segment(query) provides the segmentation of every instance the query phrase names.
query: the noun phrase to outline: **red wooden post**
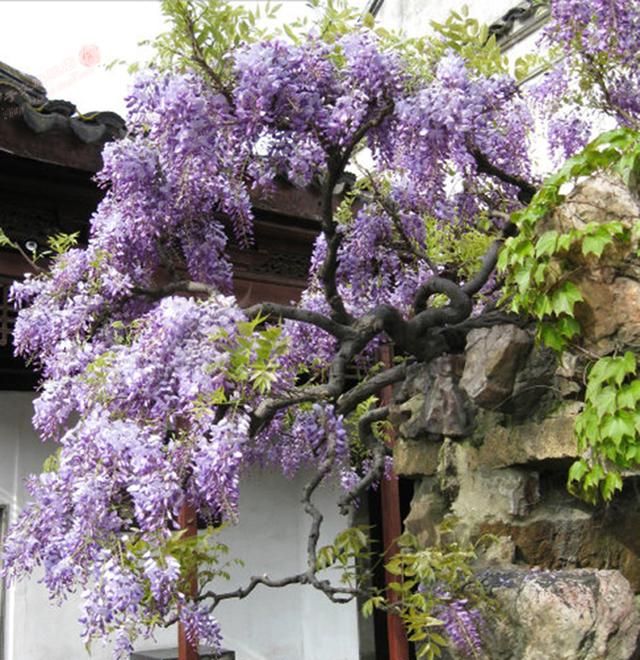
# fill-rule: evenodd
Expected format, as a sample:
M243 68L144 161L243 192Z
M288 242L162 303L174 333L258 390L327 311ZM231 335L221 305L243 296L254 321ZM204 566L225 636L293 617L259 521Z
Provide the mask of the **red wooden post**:
M197 639L193 645L187 639L183 624L179 622L178 629L178 660L199 660L198 646ZM197 515L194 507L187 504L183 504L180 510L179 517L179 522L180 528L185 530L185 537L189 537L197 535ZM195 571L190 577L190 588L191 596L195 597L197 593L197 572Z
M399 490L397 478L394 474L392 480L383 479L381 485L381 505L383 542L385 553L385 558L389 558L398 552L396 540L402 533L402 522L400 508ZM404 626L399 616L388 612L387 617L387 631L389 655L389 660L409 660L409 646ZM392 350L390 346L384 344L380 350L382 361L386 369L392 366ZM392 401L392 386L386 386L381 393L381 401L385 406ZM387 441L392 447L395 441L395 431L391 427L387 434ZM395 601L398 597L395 591L387 589L387 599L391 602ZM385 571L385 581L387 585L398 578Z

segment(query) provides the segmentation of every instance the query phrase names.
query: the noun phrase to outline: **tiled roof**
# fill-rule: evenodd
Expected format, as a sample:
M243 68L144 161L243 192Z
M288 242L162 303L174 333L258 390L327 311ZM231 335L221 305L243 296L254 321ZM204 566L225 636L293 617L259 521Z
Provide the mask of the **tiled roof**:
M85 144L100 144L123 136L126 131L124 120L117 113L92 111L87 113L79 113L75 105L67 101L48 99L46 89L37 78L23 73L5 64L0 61L0 118L19 116L33 133L40 134L52 132L70 135Z
M550 0L522 0L503 14L500 18L489 25L489 33L495 36L498 43L505 50L538 29L550 16Z

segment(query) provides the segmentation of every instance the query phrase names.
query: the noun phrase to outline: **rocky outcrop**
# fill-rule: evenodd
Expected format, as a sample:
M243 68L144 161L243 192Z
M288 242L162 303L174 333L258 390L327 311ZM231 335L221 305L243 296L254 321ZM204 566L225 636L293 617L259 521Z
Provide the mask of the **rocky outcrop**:
M583 301L576 306L576 318L581 323L583 340L588 348L600 354L605 354L615 349L636 344L640 341L640 282L626 277L615 276L611 271L605 270L591 271L576 279L576 283L583 297Z
M620 347L640 344L640 260L637 256L640 236L636 228L640 222L640 205L636 191L630 190L622 180L612 175L601 174L587 179L577 185L541 228L568 232L573 229L583 229L590 223L620 222L630 237L628 241L617 240L607 246L601 256L591 253L585 255L578 246L567 255L568 266L566 270L575 273L571 278L581 291L584 300L576 306L575 314L582 327L582 340L589 350L603 354Z
M482 419L483 429L482 444L476 449L470 451L469 459L474 465L497 468L533 463L553 459L573 459L577 454L574 430L575 418L581 408L581 404L573 401L557 406L555 411L541 421L528 421L517 424L508 424L501 418L486 416Z
M512 542L515 556L521 565L557 569L571 567L616 568L628 579L634 591L640 592L640 538L637 531L640 526L640 506L633 492L624 492L612 506L592 509L561 490L564 482L559 481L554 490L550 490L548 485L542 487L542 499L528 516L519 518L504 516L499 519L485 515L483 521L476 520L473 535L492 534Z
M467 337L464 368L460 384L475 404L488 409L498 409L507 402L512 393L516 375L522 366L532 346L532 337L525 331L513 325L498 325L490 328L481 328L472 330Z
M437 528L447 512L447 502L437 487L434 479L424 479L415 491L410 512L404 522L405 529L416 536L420 545L426 547L436 544L439 540Z
M489 569L484 578L507 618L493 629L488 658L509 660L586 659L625 660L634 656L640 623L633 601L633 593L640 593L640 473L626 472L624 488L607 506L592 507L570 495L566 487L568 468L579 455L573 428L581 409L589 360L616 350L638 350L640 337L640 203L635 192L613 177L603 175L582 181L541 225L539 231L583 229L590 223L621 222L625 237L608 245L601 254L584 253L578 242L562 254L568 276L585 298L574 309L582 328L581 350L558 359L554 353L534 345L532 329L509 324L470 330L463 354L443 356L429 366L414 367L412 380L397 395L393 414L399 433L394 452L396 472L415 480L414 499L404 525L426 546L438 542L438 524L451 513L457 521L449 534L459 541L473 541L489 534L498 540L479 558L477 570Z
M511 621L490 644L504 649L490 658L547 658L548 646L542 640L562 636L557 658L630 658L635 630L613 632L620 610L598 603L592 585L604 586L595 578L584 587L581 569L618 569L636 591L640 591L640 504L629 486L612 505L595 510L573 497L566 490L566 470L577 455L573 424L582 404L570 399L581 386L582 373L576 360L569 355L559 365L550 361L548 355L531 345L528 333L516 328L506 330L509 341L500 339L497 329L479 333L469 341L470 353L480 351L496 369L480 373L480 354L469 367L466 355L441 360L433 369L415 370L416 378L401 396L395 414L401 417L400 432L394 452L396 472L414 479L415 493L405 525L425 547L438 541L438 526L448 513L457 517L456 536L466 542L490 533L498 539L482 556L480 565L500 566L502 571L513 571L515 566L538 569L532 575L545 574L540 569L562 570L563 590L576 602L547 619L542 615L563 603L558 593L529 585L518 577L515 596L500 592L498 600L512 609L518 603L518 624ZM552 412L529 401L516 412L507 413L502 397L513 398L517 387L526 392L528 382L554 392ZM453 426L446 426L442 417L457 407ZM564 626L574 626L570 636L560 635ZM485 383L482 387L471 387L474 377ZM534 608L535 602L546 603L540 613ZM527 408L534 418L522 418ZM576 627L569 614L578 618ZM452 437L445 431L457 429ZM491 385L495 374L498 386Z
M463 355L445 355L425 365L420 365L412 369L405 388L401 391L398 397L401 402L392 409L391 420L395 425L403 439L430 438L446 436L451 437L464 437L470 435L473 425L473 413L465 393L459 384L464 364Z
M616 571L533 571L509 569L486 571L481 579L496 600L504 618L492 617L487 620L490 653L486 657L492 660L618 660L628 660L634 656L640 625L640 616L635 605L633 593L626 579Z
M393 455L394 469L396 474L410 477L431 476L436 473L438 464L438 457L441 443L437 442L426 442L423 440L408 440L401 437L395 443L393 449Z

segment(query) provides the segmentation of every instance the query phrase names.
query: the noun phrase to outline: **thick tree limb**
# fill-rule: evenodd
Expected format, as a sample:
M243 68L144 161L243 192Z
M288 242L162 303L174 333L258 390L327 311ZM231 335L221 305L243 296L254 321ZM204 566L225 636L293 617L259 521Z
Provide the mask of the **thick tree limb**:
M250 436L254 436L264 428L274 416L279 411L304 402L319 401L327 398L329 394L328 386L323 384L311 387L303 388L298 388L295 392L285 396L265 399L261 402L251 416L251 420L249 432Z
M395 366L385 370L366 380L361 382L350 390L342 395L337 402L336 412L341 415L347 415L353 411L359 404L371 396L378 393L382 388L400 381L405 378L408 364L404 362Z
M463 318L471 312L471 305L470 296L457 284L451 280L435 275L417 289L414 300L414 309L416 316L410 321L410 325L427 328L427 322L422 320L415 324L416 319L434 319L428 322L430 326L442 322L450 322L449 317L453 306L457 315L464 314ZM427 301L430 296L437 293L445 294L452 303L444 307L425 310ZM425 312L431 312L430 316Z
M472 279L461 287L463 292L469 296L475 295L486 283L494 270L497 263L498 254L503 242L502 238L493 242L483 257L481 266L478 272Z
M507 173L503 170L489 161L485 154L481 150L472 145L469 150L475 161L478 172L492 176L506 183L517 187L520 191L518 198L520 202L526 205L530 202L538 190L535 186L521 177Z
M298 321L313 325L323 330L339 339L344 339L353 335L349 326L343 325L320 313L293 306L274 303L259 303L244 310L246 315L250 318L254 318L260 316L273 316L279 318Z
M317 569L317 546L319 541L320 531L323 520L322 514L313 502L312 497L318 487L330 473L335 462L336 454L336 439L333 433L326 434L326 441L324 445L325 454L317 471L303 489L302 503L305 511L311 518L312 522L307 539L307 572L311 581Z
M337 503L341 514L346 516L349 512L351 506L369 488L382 477L387 450L384 444L377 440L372 428L373 423L385 420L388 416L389 410L388 406L384 406L369 411L360 418L358 425L359 436L364 445L372 448L373 458L372 464L366 474L359 480L357 484L341 497Z
M205 600L211 600L210 610L213 610L221 601L232 599L243 599L250 595L257 586L261 585L272 588L279 588L294 584L304 584L305 572L278 579L272 579L267 575L251 577L247 586L230 591L221 593L217 593L213 591L205 591L196 598L200 601Z
M301 501L305 511L311 517L311 523L307 539L307 567L305 571L278 579L273 579L265 575L252 577L247 585L231 591L220 593L209 591L205 592L198 596L198 600L211 600L210 612L223 600L246 598L258 585L274 588L284 587L293 584L309 584L321 591L331 600L335 602L348 602L361 593L360 589L347 586L334 586L329 580L319 579L318 574L318 559L317 550L323 518L322 514L313 501L313 496L316 490L332 471L336 457L336 437L332 434L328 434L324 446L324 456L317 471L304 487Z
M380 110L377 115L365 122L355 131L350 140L341 152L328 153L327 171L322 188L322 221L321 228L325 238L327 252L319 273L319 278L324 290L326 299L332 310L332 319L340 323L347 324L353 320L346 310L344 303L338 289L336 277L337 271L337 256L343 235L338 232L334 219L333 202L333 192L348 163L354 149L370 130L378 126L394 109L393 101L389 101Z
M451 326L444 331L450 330L467 332L473 329L491 327L496 325L507 324L515 325L522 328L526 327L531 322L526 317L494 309L483 313L476 317L467 319L458 324Z
M180 294L205 295L209 296L220 293L216 287L205 283L186 280L180 280L168 284L164 286L151 289L150 288L136 287L132 290L134 294L148 297L154 300L160 299L168 296Z
M333 191L343 171L340 158L335 156L329 158L329 164L328 171L322 186L322 223L321 227L326 243L326 254L319 273L319 279L323 287L325 298L331 308L333 320L346 325L352 320L346 309L338 289L336 277L338 252L342 237L338 232L333 217Z

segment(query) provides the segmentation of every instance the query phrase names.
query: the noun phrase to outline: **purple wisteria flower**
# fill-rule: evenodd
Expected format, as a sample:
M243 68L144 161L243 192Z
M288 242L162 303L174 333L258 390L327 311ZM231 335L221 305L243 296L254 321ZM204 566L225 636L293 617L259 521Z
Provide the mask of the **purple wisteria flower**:
M173 73L151 70L137 77L128 99L128 135L104 147L104 167L96 178L106 195L91 219L88 243L52 259L47 272L14 284L11 295L19 311L14 336L16 352L36 365L43 377L35 404L34 426L57 450L42 474L27 479L30 499L6 538L1 575L13 580L41 567L45 586L57 601L77 590L83 594L82 624L86 641L114 635L116 657L125 658L137 637L149 637L156 626L181 620L190 640L219 647L221 629L206 605L196 601L184 573L190 546L180 535L180 512L192 508L202 522L236 523L243 471L255 465L277 468L285 477L320 464L348 490L372 467L372 449L351 446L352 418L345 418L342 396L321 389L342 366L336 347L355 341L342 381L356 372L370 378L390 326L376 327L361 342L353 340L364 320L391 306L401 322L417 313L416 290L435 276L460 280L460 264L447 263L428 228L476 229L490 239L491 210L511 211L522 205L512 178L531 176L529 149L534 116L528 104L534 99L540 112L548 91L570 103L573 81L591 80L593 103L629 126L640 113L640 5L619 0L555 0L546 36L566 56L535 93L524 93L510 75L483 75L452 48L436 60L425 53L423 74L381 33L361 26L323 39L313 32L294 44L282 39L240 42L216 64L227 65L222 85L207 67ZM253 195L268 195L283 176L290 184L322 186L324 232L315 241L306 290L285 322L274 313L263 319L243 311L233 295L233 269L229 250L254 248ZM446 600L438 614L456 648L471 655L479 648L480 615L464 600ZM340 177L361 147L368 147L373 174L357 184L351 213L329 217ZM564 156L574 152L588 137L590 116L558 111L551 127L551 147ZM256 419L267 395L286 404L269 402L275 413ZM300 321L300 310L325 317L322 325ZM480 156L504 173L501 178L480 165ZM443 338L429 327L427 343L435 345ZM326 282L332 266L336 282Z
M477 658L481 656L483 650L481 632L483 624L482 616L478 608L470 607L468 599L454 599L434 609L434 615L443 622L443 630L458 654L465 658Z

